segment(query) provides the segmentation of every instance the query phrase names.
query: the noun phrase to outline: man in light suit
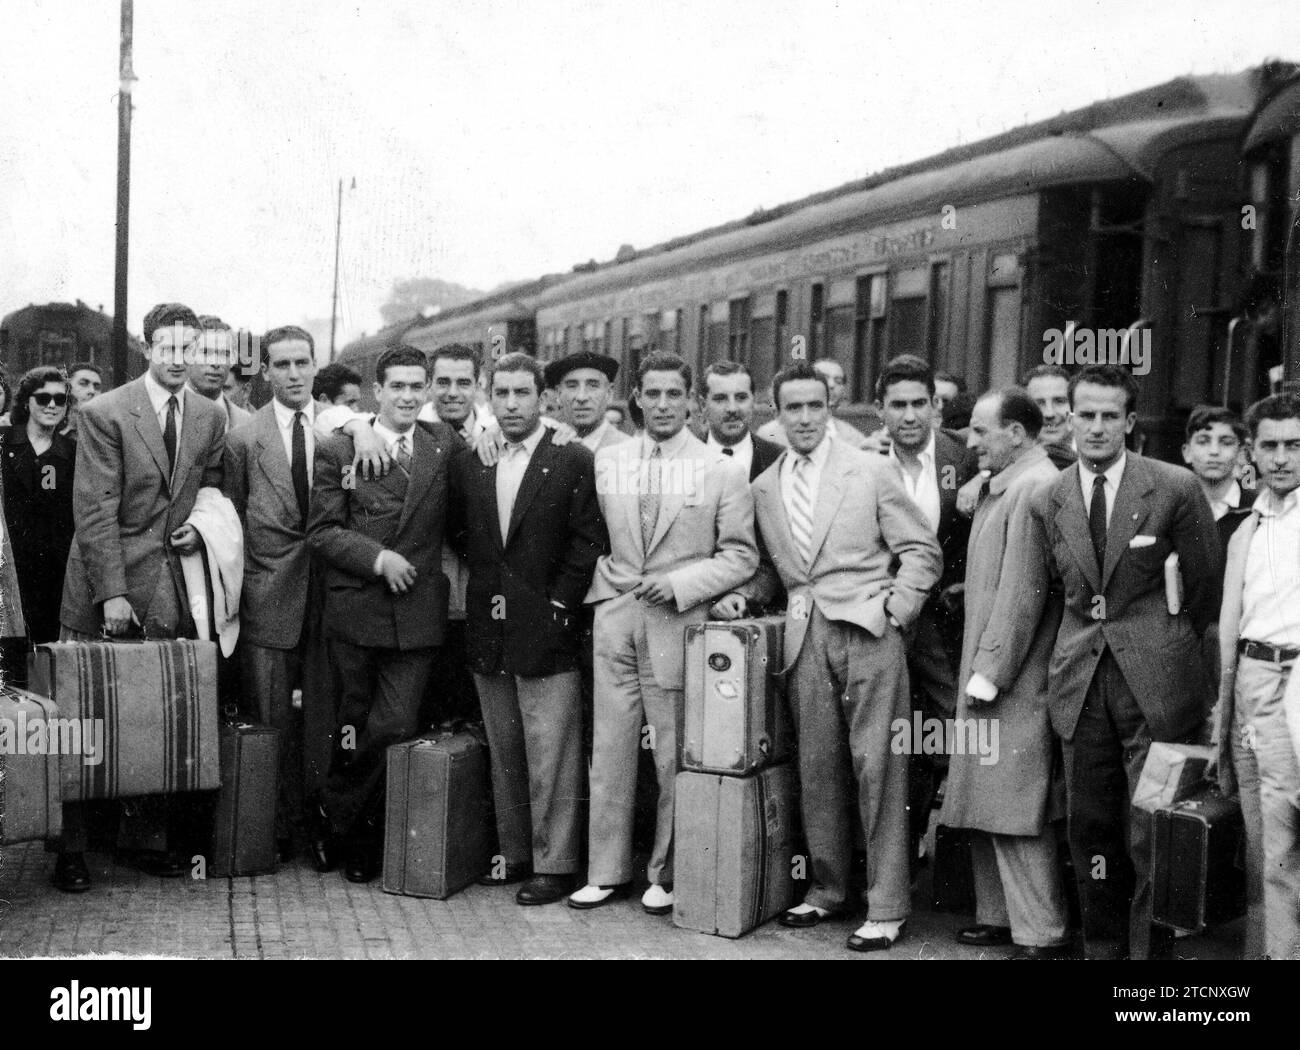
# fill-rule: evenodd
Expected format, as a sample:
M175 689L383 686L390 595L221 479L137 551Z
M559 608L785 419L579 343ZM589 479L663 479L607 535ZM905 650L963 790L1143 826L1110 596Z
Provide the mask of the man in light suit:
M810 855L811 883L803 902L781 916L784 925L807 928L848 909L852 835L847 815L855 792L867 850L867 921L846 942L853 951L885 950L902 935L910 907L907 800L907 754L892 747L895 721L909 722L909 684L902 631L914 621L942 569L939 544L887 461L875 453L856 450L827 434L829 392L824 378L804 362L797 362L777 375L772 387L791 448L751 486L765 561L756 577L715 605L715 614L729 619L744 615L748 600L767 601L779 579L789 592L783 655L797 740L802 818Z
M274 398L254 414L248 425L227 432L222 486L244 524L245 568L242 595L239 652L243 699L262 722L280 730L279 795L276 812L276 831L281 859L288 859L303 813L305 775L312 791L320 789L328 763L334 716L321 620L325 592L319 572L314 572L306 534L315 448L313 382L316 370L313 337L295 325L269 330L261 340L262 371ZM303 728L295 722L292 699L294 688L302 688Z
M671 912L671 856L674 810L673 804L684 672L683 651L686 626L706 620L710 602L748 580L758 566L752 499L742 468L708 448L685 429L692 370L676 354L654 353L642 360L634 396L643 411L646 431L641 438L602 449L596 456L597 491L612 550L600 559L586 601L595 604L595 711L591 787L588 884L568 898L574 908L598 908L620 893L632 879L632 819L643 714L660 784L656 826L642 906L653 915Z
M750 432L754 411L753 379L746 366L727 360L711 363L701 378L700 394L707 431L706 443L712 448L737 460L746 471L751 482L776 461L784 447Z
M237 360L237 350L234 336L229 325L217 317L205 316L199 318L201 333L189 371L187 389L215 403L225 414L227 432L251 420L252 413L231 401L224 393L226 380Z
M368 882L377 874L382 830L382 806L387 747L413 737L418 730L418 708L448 621L448 581L441 568L450 458L463 444L446 423L416 423L428 387L429 371L424 352L407 345L387 349L377 361L374 394L380 408L373 430L385 443L394 468L378 479L353 472L354 450L351 438L335 434L318 440L307 539L326 566L326 616L330 661L339 689L337 746L320 805L312 812L311 846L319 864L330 865L332 840L347 843L345 877L352 882Z
M540 425L543 367L528 354L512 353L498 360L490 384L491 408L500 425L500 454L495 466L485 466L469 448L459 451L452 461L449 537L468 560L467 620L468 658L481 703L490 749L496 818L504 870L495 873L498 886L529 877L515 897L521 905L542 905L569 894L580 862L583 764L579 663L582 605L598 557L607 550L607 538L596 497L593 455L577 443L555 445L554 431Z
M143 323L151 360L143 377L91 400L81 408L73 500L76 535L69 554L60 615L63 640L100 640L102 631L117 637L141 626L150 639L196 636L186 597L180 556L198 550L200 541L193 527L186 524L200 487L220 486L225 417L214 404L185 390L187 360L192 359L199 333L196 314L182 303L154 306ZM81 856L87 844L83 805L65 806L63 849L55 874L56 886L71 891L89 888L89 876ZM170 877L189 870L181 856L165 850L144 852L138 859L146 870ZM138 837L159 840L168 808L165 799L135 804L151 829Z
M866 421L872 432L866 433L836 415L844 401L846 389L846 378L842 364L831 358L824 358L814 362L813 367L824 379L830 391L830 417L827 423L827 431L832 437L845 443L854 448L884 451L881 436L881 422L879 412L869 405ZM781 422L779 415L758 428L756 435L764 440L784 446L788 445L787 433Z
M1220 681L1216 725L1218 780L1225 793L1240 795L1246 835L1247 915L1245 958L1300 959L1300 767L1288 728L1284 699L1300 647L1300 414L1300 397L1285 394L1268 397L1251 407L1246 416L1261 486L1250 512L1229 539L1219 637Z
M1053 554L1054 574L1064 592L1065 611L1049 666L1049 710L1053 727L1064 743L1069 835L1082 903L1085 950L1089 958L1145 958L1165 953L1170 945L1167 931L1151 923L1151 815L1130 806L1151 742L1194 742L1210 709L1213 692L1200 655L1201 637L1218 614L1222 557L1212 512L1194 476L1188 471L1126 452L1124 439L1136 424L1137 381L1121 366L1095 365L1076 374L1069 389L1079 458L1035 505ZM1177 616L1168 610L1165 561L1176 552L1186 597Z

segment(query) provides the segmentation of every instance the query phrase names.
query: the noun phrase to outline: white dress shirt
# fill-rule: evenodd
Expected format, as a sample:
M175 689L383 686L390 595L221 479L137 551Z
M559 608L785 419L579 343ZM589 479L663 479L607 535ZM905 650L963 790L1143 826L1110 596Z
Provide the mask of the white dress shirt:
M157 418L160 430L165 433L168 401L173 396L177 398L176 427L177 447L179 451L185 407L185 386L173 394L161 385L149 372L145 372L145 388L153 410Z
M804 473L805 481L809 490L810 505L815 519L821 475L830 453L831 438L828 433L808 456L809 464ZM791 449L782 462L780 474L780 489L784 505L788 516L792 516L794 474L795 466L802 456Z
M1123 451L1115 463L1105 470L1103 476L1105 480L1104 490L1106 503L1106 520L1109 527L1118 489L1126 462L1127 452ZM1088 467L1081 456L1078 461L1080 481L1085 511L1090 514L1094 480L1098 475Z
M934 434L931 429L926 446L917 456L922 468L914 479L905 467L897 454L895 446L891 443L889 456L896 465L906 491L926 519L933 532L937 535L941 511L937 472Z
M1300 491L1291 491L1279 502L1270 489L1261 488L1253 506L1259 520L1248 550L1245 570L1240 638L1277 645L1300 646Z
M706 442L707 446L725 455L724 449L731 448L730 456L744 468L746 478L748 478L752 467L754 448L752 437L748 432L733 446L724 446L709 432Z
M1227 514L1229 510L1237 508L1241 505L1241 488L1235 479L1223 499L1210 500L1215 522Z
M376 417L373 426L375 433L384 443L390 454L396 459L399 442L404 440L406 450L413 460L414 450L413 436L415 427L413 426L401 433L391 430Z
M314 461L315 439L314 427L315 417L315 402L309 401L302 409L294 409L284 405L277 399L272 400L275 419L285 451L287 460L292 468L292 443L293 439L292 428L295 413L301 411L304 417L305 447L307 474L309 486L314 476Z
M510 442L502 435L500 445L500 453L496 468L496 494L501 534L503 545L508 536L510 522L518 491L530 461L546 430L539 425L520 443Z
M490 426L495 425L495 418L488 409L474 405L463 424L459 427L452 426L472 446L483 431ZM417 418L422 421L433 422L439 421L433 401L427 401L420 409Z

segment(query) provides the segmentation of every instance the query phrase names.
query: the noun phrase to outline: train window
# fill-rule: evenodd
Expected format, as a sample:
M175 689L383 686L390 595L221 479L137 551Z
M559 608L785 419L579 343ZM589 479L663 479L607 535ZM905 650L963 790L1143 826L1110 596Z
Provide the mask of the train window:
M855 364L849 398L854 402L869 402L873 397L876 362L884 357L883 343L886 309L887 274L881 273L859 277L856 283L856 296L853 357Z
M911 354L928 360L926 341L927 313L927 297L929 278L927 266L920 266L898 271L894 274L892 307L889 325L889 355Z
M817 282L812 284L811 289L809 313L809 360L815 360L821 356L824 344L824 284Z
M731 360L741 363L748 363L750 332L750 319L751 305L749 297L729 301L728 307L728 355Z

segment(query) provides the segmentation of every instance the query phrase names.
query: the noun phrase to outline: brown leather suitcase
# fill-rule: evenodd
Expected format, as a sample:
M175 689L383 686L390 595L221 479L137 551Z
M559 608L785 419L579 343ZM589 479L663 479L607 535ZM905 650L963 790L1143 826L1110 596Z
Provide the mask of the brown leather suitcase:
M741 776L785 759L791 753L793 736L781 675L785 616L771 616L758 619L691 624L685 631L684 715L681 765L684 770Z
M490 870L495 839L487 750L475 735L463 731L427 736L389 747L387 758L387 792L382 886L385 892L438 899L448 898Z
M208 873L212 877L247 876L274 872L276 865L275 817L278 791L279 729L247 723L224 724L220 730L219 745L222 786L217 795Z
M796 891L795 874L799 846L795 770L790 764L779 764L745 777L692 772L678 773L675 783L674 924L683 928L734 938L739 937L793 905Z
M1235 798L1225 798L1213 787L1155 812L1153 819L1152 878L1153 882L1152 915L1155 922L1183 931L1195 932L1236 918L1245 912L1245 873L1240 857L1245 828L1239 803Z
M53 840L60 836L62 828L61 762L64 750L81 751L81 726L59 725L57 707L47 697L10 687L1 687L0 692L0 846L35 840ZM79 763L97 756L72 753L65 759L70 763ZM75 731L77 739L73 741L69 736ZM102 746L102 741L92 741L95 746Z

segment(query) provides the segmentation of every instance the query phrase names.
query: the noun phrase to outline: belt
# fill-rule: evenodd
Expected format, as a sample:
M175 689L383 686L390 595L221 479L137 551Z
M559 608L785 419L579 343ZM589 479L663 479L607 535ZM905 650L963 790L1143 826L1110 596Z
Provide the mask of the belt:
M1292 662L1300 653L1300 647L1292 646L1276 646L1266 643L1243 639L1238 642L1237 648L1239 653L1249 658L1272 663L1285 664Z

